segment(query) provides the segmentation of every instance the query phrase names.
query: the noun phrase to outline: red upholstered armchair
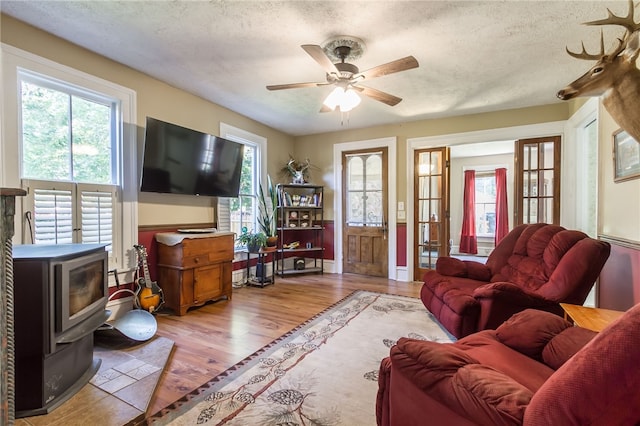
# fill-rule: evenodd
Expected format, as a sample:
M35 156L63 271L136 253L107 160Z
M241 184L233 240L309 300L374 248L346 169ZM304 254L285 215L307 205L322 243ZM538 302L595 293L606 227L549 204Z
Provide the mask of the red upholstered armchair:
M480 331L450 344L402 338L390 349L390 356L381 361L376 409L378 426L457 425L529 425L533 426L640 425L640 370L637 366L640 355L640 305L636 305L599 334L572 325L563 319L547 312L529 309L515 315L496 330Z
M425 273L421 296L424 305L450 333L459 338L483 329L494 329L514 314L528 308L533 308L563 315L560 303L582 304L610 254L610 247L608 243L590 238L584 233L549 224L532 224L517 226L501 241L488 258L486 264L447 257L438 258L435 269Z

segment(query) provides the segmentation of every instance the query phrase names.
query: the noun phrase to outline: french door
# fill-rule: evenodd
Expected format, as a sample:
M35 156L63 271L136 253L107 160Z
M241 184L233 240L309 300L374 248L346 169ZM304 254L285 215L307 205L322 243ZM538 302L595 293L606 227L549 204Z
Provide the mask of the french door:
M343 225L343 272L375 276L388 277L388 255L387 220L388 216L387 185L387 147L371 150L361 150L342 153L343 210L345 214L345 221Z
M521 224L538 223L560 224L560 194L561 140L560 136L545 137L517 140L515 148L515 197L514 222L516 226Z
M414 154L414 251L414 279L420 280L427 270L435 268L435 263L439 257L448 256L450 251L449 230L449 147L416 150Z

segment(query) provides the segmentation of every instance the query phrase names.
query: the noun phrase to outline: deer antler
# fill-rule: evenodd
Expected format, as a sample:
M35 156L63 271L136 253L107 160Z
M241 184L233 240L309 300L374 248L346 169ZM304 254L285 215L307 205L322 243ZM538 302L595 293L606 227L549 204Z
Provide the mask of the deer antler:
M601 46L600 52L596 54L589 54L586 50L583 41L582 44L582 53L577 53L570 51L567 46L566 48L567 53L571 56L578 59L593 60L598 60L602 58L605 54L604 43L604 38L603 33L601 30L600 48Z
M619 25L624 27L631 33L640 30L640 22L638 23L634 22L634 7L633 0L628 0L629 6L629 10L627 16L618 16L611 12L610 9L607 9L608 15L606 19L599 20L587 22L586 21L585 25Z
M629 10L627 16L618 16L613 13L607 8L608 17L605 19L587 22L584 25L619 25L625 27L627 31L622 39L618 38L618 44L614 50L606 56L612 58L620 54L626 48L627 44L634 33L640 30L640 23L634 22L634 7L633 0L629 0ZM604 41L604 37L601 29L600 52L595 54L588 54L582 41L582 52L578 53L572 52L566 47L567 53L571 56L578 59L593 60L599 60L605 56Z
M301 166L299 171L302 172L303 172L309 168L310 166L310 160L307 158L304 165Z

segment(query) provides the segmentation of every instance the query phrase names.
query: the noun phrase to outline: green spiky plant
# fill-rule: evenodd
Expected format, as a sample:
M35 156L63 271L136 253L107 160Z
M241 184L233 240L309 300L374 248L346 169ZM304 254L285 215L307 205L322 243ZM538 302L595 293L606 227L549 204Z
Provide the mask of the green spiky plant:
M261 231L268 237L277 237L277 195L276 190L269 175L267 175L267 191L264 191L262 184L259 185L258 200L258 207L259 211L258 218L258 224Z

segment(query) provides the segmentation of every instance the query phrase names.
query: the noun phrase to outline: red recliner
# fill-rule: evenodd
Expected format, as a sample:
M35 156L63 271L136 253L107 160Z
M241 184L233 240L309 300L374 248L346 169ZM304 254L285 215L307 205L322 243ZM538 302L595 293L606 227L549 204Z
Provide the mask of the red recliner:
M531 309L516 314L497 329L480 331L450 344L402 338L390 349L390 356L381 361L376 408L377 424L383 426L445 425L450 426L495 425L566 426L599 425L640 425L640 370L637 366L640 355L640 305L636 305L599 334L573 325L561 318L547 312Z
M589 292L610 254L610 244L594 239L579 231L568 230L560 226L545 224L531 224L517 226L501 241L488 258L486 264L447 257L438 258L435 269L425 273L421 296L424 305L450 333L459 338L484 329L495 329L513 314L528 308L533 308L564 315L559 303L583 304Z

